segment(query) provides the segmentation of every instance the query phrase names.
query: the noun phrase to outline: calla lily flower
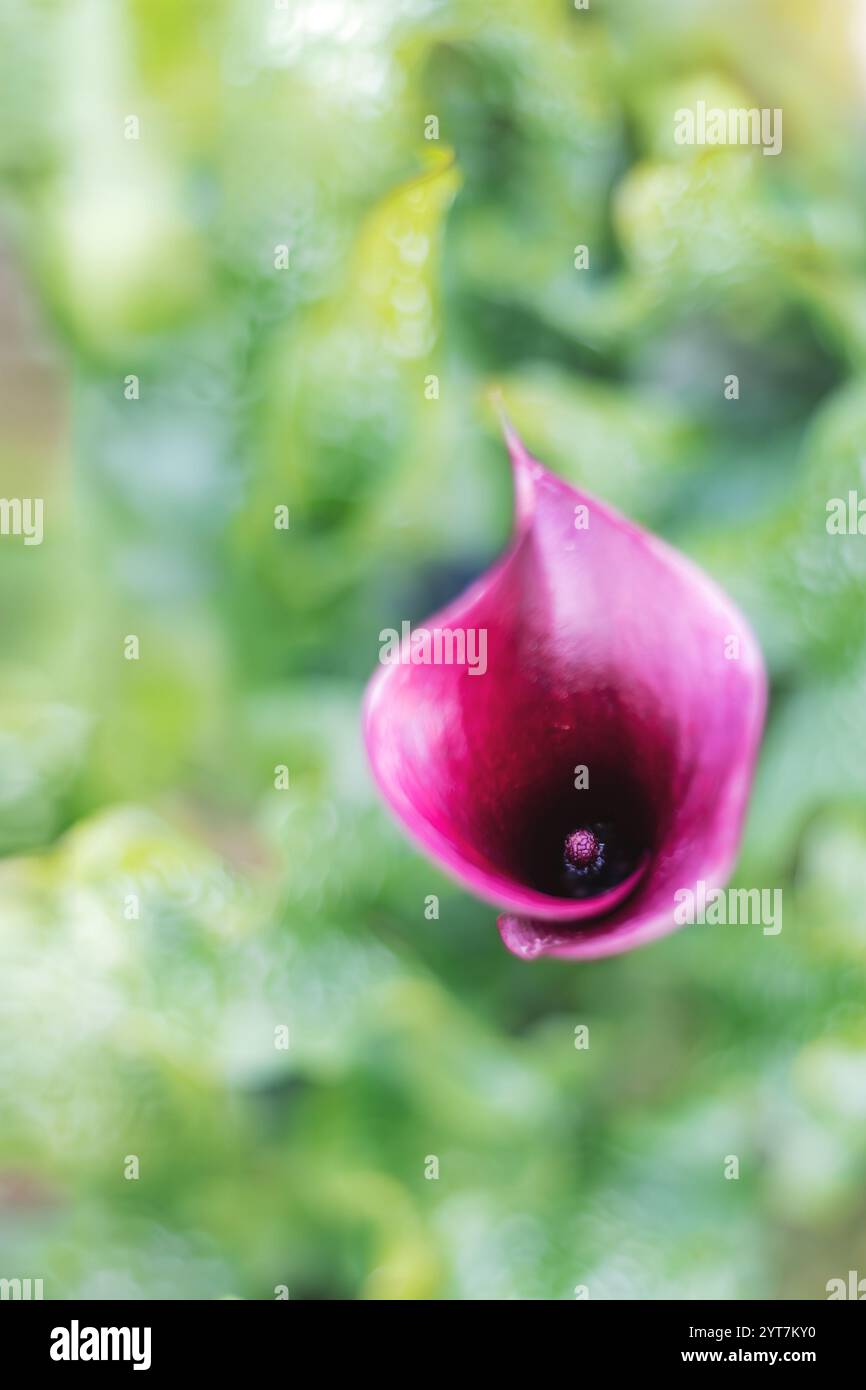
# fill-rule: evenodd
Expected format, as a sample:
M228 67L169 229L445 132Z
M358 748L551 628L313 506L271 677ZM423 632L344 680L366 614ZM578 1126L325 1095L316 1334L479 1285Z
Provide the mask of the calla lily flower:
M763 722L767 686L760 650L743 617L716 584L682 555L607 505L546 471L507 425L506 436L514 473L516 530L505 555L448 607L394 645L367 687L364 720L369 757L381 793L411 837L470 892L500 909L499 927L504 944L518 957L590 958L621 952L674 930L675 893L702 881L722 886L735 861Z

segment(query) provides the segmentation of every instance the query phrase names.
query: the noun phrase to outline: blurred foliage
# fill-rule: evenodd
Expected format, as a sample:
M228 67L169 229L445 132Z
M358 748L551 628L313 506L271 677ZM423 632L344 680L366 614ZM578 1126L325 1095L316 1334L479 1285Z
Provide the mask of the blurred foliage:
M866 1269L866 700L866 538L827 535L825 502L862 487L866 411L866 193L863 185L866 6L789 0L610 0L580 12L565 0L194 0L7 0L0 21L0 169L4 190L0 315L3 495L45 496L45 544L0 543L4 681L0 695L0 1275L45 1278L46 1297L273 1297L510 1299L626 1297L823 1297L827 1279ZM784 930L694 927L629 956L591 964L519 963L502 950L493 918L404 844L373 796L358 742L359 697L383 627L421 618L484 568L508 534L509 477L487 399L495 384L536 454L661 532L709 568L746 608L762 639L774 679L771 716L738 883L784 888ZM784 109L784 153L674 145L673 110L697 101ZM139 636L140 661L123 660L126 635ZM740 375L740 400L723 398L728 373ZM729 1154L740 1156L740 1181L723 1180ZM126 1156L139 1156L140 1180L124 1179ZM289 790L274 789L275 766L290 768ZM440 895L439 921L424 918L429 893Z

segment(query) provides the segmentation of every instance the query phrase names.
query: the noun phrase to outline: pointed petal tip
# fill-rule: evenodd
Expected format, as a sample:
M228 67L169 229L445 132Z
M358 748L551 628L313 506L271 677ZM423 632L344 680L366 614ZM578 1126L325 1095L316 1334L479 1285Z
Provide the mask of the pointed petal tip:
M512 436L516 440L517 436L506 408L502 389L497 386L491 388L488 393L489 399L496 413L503 434L508 442Z
M498 388L493 388L488 395L497 414L512 466L515 492L515 511L518 525L524 524L532 513L535 496L535 482L542 472L541 467L526 448L506 409L502 391Z
M515 467L533 462L525 447L507 411L501 389L495 387L490 394L490 398L498 417L500 425L512 462Z

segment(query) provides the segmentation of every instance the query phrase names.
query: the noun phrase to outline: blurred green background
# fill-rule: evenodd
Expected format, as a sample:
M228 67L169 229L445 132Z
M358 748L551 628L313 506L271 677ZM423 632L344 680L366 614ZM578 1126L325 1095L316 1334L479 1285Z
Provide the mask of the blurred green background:
M48 1298L300 1298L570 1299L579 1285L593 1298L824 1298L827 1280L866 1270L866 537L826 534L826 500L866 486L866 5L798 0L592 0L587 12L564 0L61 0L6 0L0 21L0 377L2 495L45 497L45 543L0 537L0 1277L43 1277ZM772 709L737 883L784 889L784 930L691 927L634 954L590 964L519 963L502 949L491 909L473 902L406 844L373 795L359 742L359 701L383 628L421 619L488 564L508 535L511 479L487 400L494 384L538 456L673 541L717 576L755 623L772 672ZM675 146L673 111L697 102L784 109L784 152ZM439 920L424 920L426 895L440 896Z

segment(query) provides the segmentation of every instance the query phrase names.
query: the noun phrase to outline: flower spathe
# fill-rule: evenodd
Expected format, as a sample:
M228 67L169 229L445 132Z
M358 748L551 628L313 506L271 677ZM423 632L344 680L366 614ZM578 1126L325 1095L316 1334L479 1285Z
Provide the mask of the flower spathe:
M485 632L487 659L482 679L459 663L403 661L379 668L369 684L365 704L365 733L372 769L387 802L413 838L472 893L500 909L499 928L505 945L516 955L588 958L620 952L674 930L674 892L699 880L722 884L736 856L764 716L766 684L761 654L745 620L719 587L682 555L606 505L546 471L508 426L506 436L515 476L515 532L506 553L462 595L423 626L448 633Z

